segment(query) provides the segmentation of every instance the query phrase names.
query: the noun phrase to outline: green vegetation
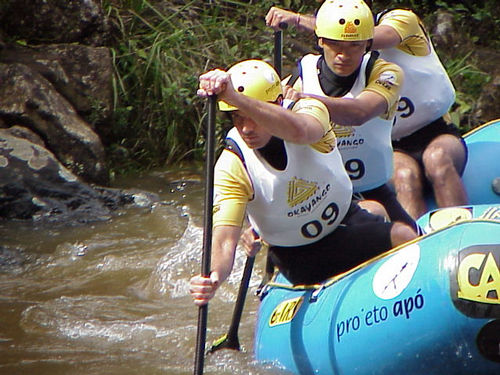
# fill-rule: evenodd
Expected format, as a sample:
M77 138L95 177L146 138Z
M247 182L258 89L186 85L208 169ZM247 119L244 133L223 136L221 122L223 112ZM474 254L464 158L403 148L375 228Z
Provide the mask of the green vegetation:
M208 69L218 67L224 68L238 60L252 57L269 56L272 44L272 31L265 27L262 14L271 6L271 1L260 1L258 8L252 4L236 1L162 1L131 0L127 1L109 1L104 5L115 26L116 44L113 50L113 58L116 72L115 87L115 116L113 136L109 143L112 167L116 173L173 164L181 160L203 158L203 136L204 102L196 96L197 81L199 74Z
M432 24L435 19L436 11L441 10L446 10L453 14L456 24L464 35L472 40L479 45L487 46L496 48L500 47L500 40L498 37L500 30L500 13L497 0L375 0L374 3L376 9L396 7L405 7L413 10L422 17L427 25Z
M467 115L473 108L473 104L479 96L483 86L490 80L490 76L484 72L480 71L471 61L471 54L470 52L461 57L449 60L446 66L447 71L450 78L456 85L459 84L459 88L457 91L455 103L450 112L454 123L460 125L464 133L472 128L471 124L465 120Z
M280 2L265 0L103 0L103 6L114 26L113 58L115 69L115 104L113 133L107 142L112 172L118 174L178 163L184 160L199 160L203 158L204 140L203 134L204 102L196 96L197 80L199 74L206 70L217 67L225 68L238 60L257 57L272 60L273 32L265 26L264 16L273 4L305 13L313 13L319 3L314 0L284 0ZM497 12L496 0L474 1L395 0L383 1L375 0L375 11L387 7L410 7L431 23L437 9L450 10L465 34L476 45L499 46L500 17L490 17L490 12ZM478 69L465 50L453 57L440 54L457 88L457 103L454 109L454 119L458 124L472 107L472 102L489 77ZM287 29L284 44L284 73L288 72L295 61L303 52L296 47L300 44L313 48L315 40ZM477 38L477 30L486 30L491 39ZM224 117L218 116L218 132L223 133Z

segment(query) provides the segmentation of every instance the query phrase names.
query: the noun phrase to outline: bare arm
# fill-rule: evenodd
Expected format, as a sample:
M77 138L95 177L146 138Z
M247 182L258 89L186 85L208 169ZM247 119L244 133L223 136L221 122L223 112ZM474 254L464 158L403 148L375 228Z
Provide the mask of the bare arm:
M373 42L372 49L383 49L392 48L398 46L401 42L401 36L397 33L395 29L390 26L386 25L380 25L375 27L374 37Z
M220 283L224 282L230 274L233 266L235 252L238 242L240 236L241 228L236 226L221 225L214 228L212 244L213 250L211 265L212 272L217 272Z
M261 250L262 246L262 241L258 235L250 225L240 236L240 241L247 256L250 257L256 256L257 253Z
M200 87L197 95L204 96L215 94L221 99L235 107L244 115L250 118L273 135L287 141L299 144L311 144L319 141L324 134L324 129L320 122L314 117L306 114L295 113L285 109L278 105L258 100L239 93L234 90L229 74L221 70L212 70L200 76Z
M199 306L208 303L213 297L220 284L226 280L230 274L233 266L236 247L239 239L241 228L234 226L218 226L213 229L212 245L211 273L209 277L203 277L200 275L193 276L190 281L190 292L195 304Z
M237 97L231 104L235 105L242 112L275 136L287 141L299 144L312 144L317 142L324 136L324 129L319 121L315 118L309 115L295 113L285 109L280 106L258 100L241 95L237 95Z
M329 110L331 121L338 125L351 126L357 126L362 125L371 119L384 114L387 110L387 102L383 96L374 92L364 91L355 98L338 98L326 97L308 94L302 94L305 96L314 97L323 102Z
M309 33L313 33L315 29L315 16L305 15L276 7L272 7L268 12L265 18L266 25L278 31L281 23L285 23L289 25L297 27L299 29Z

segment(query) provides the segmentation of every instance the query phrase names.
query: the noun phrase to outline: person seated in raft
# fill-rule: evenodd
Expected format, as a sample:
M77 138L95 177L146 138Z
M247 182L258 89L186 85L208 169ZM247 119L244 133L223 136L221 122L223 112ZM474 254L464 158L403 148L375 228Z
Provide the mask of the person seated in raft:
M236 64L227 71L216 69L199 76L198 96L218 95L219 109L230 114L233 126L226 136L226 146L215 164L212 251L210 277L195 275L190 279L190 292L196 305L206 304L214 295L217 289L231 272L243 222L246 216L253 227L270 246L269 253L278 269L294 284L308 284L320 282L333 275L347 270L395 246L415 238L415 233L410 226L400 222L390 222L361 208L352 196L352 184L345 170L330 123L328 110L321 102L313 98L299 99L290 110L282 107L283 91L279 77L273 67L261 60L246 60Z
M425 196L433 193L438 208L468 204L468 198L461 178L467 159L467 148L459 130L449 119L448 112L455 99L455 91L453 85L434 48L431 40L420 18L409 9L391 9L377 14L371 49L378 50L382 59L395 63L403 69L405 76L405 82L401 90L397 114L392 131L392 143L394 151L394 170L392 182L395 188L398 200L412 218L417 219L427 211ZM318 23L316 17L297 13L276 7L272 7L266 16L266 24L276 30L282 22L295 26L302 31L311 33L321 28L321 18ZM332 1L326 1L324 7L333 6ZM372 199L378 199L370 195L363 195ZM365 1L371 7L372 1Z

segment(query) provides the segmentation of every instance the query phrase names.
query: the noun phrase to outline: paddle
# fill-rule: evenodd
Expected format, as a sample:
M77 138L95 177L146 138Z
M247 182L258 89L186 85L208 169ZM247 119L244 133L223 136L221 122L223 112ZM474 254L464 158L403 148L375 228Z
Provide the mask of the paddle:
M216 96L213 95L208 98L208 107L207 114L208 120L206 144L205 179L204 225L203 243L202 264L201 276L208 277L210 273L212 235L212 218L213 196L214 169L215 153L215 124L216 102ZM198 318L198 328L196 345L194 374L197 375L203 374L204 358L206 335L208 308L208 304L199 307Z
M212 346L207 353L212 353L220 349L227 349L240 350L240 345L238 337L238 330L243 310L244 304L255 259L255 257L247 257L236 301L230 326L228 333L213 342Z
M274 31L274 57L273 62L275 69L280 77L281 79L282 73L282 61L283 45L282 47L283 41L283 34L282 30L285 30L288 26L288 24L284 22L279 23L280 30Z
M274 65L275 69L280 77L282 79L282 63L283 41L283 30L287 29L288 24L284 22L279 23L280 30L274 31ZM260 284L257 289L256 293L258 295L264 286L271 278L274 272L274 265L270 257L267 253L265 269L265 274Z

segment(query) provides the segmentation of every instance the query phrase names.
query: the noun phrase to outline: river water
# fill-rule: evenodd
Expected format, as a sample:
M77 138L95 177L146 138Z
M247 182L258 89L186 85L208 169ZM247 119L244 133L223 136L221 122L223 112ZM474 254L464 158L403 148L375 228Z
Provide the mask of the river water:
M199 170L179 171L156 171L118 181L115 187L143 189L158 194L162 201L147 209L134 208L121 211L109 221L77 226L41 226L23 223L0 223L0 285L0 374L72 375L193 374L198 311L187 292L190 275L200 272L203 223L204 182ZM273 375L286 373L274 367L257 363L253 355L253 332L259 300L254 294L264 273L264 255L258 255L256 260L239 332L242 351L221 350L206 357L204 369L205 374L252 374ZM245 260L244 251L238 251L234 270L228 282L221 287L208 309L207 349L211 342L227 332Z

